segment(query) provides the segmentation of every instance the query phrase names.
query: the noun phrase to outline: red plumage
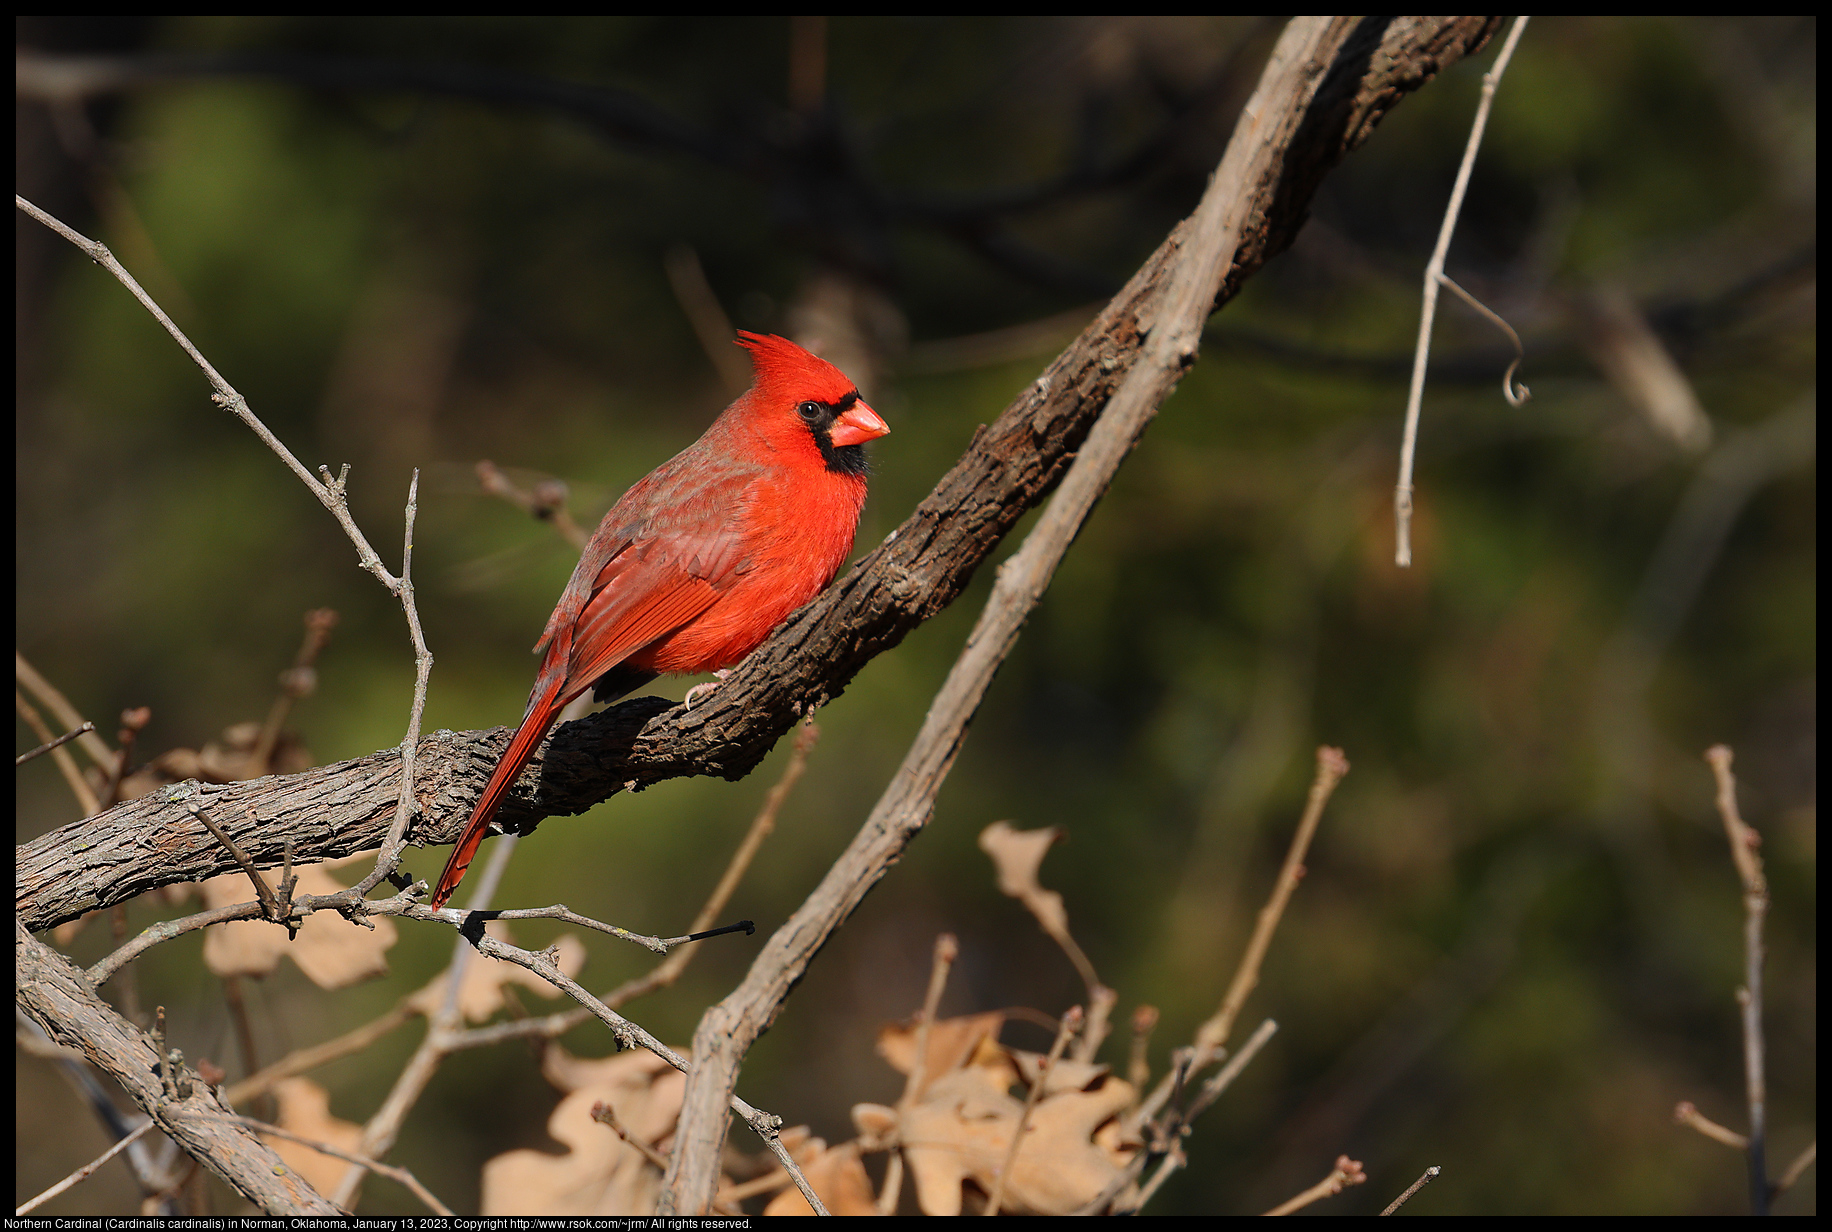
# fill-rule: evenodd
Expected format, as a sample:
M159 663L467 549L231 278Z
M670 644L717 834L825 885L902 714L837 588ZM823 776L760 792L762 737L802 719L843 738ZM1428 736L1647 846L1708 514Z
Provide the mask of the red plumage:
M502 799L564 706L596 684L598 700L613 700L662 673L695 674L730 667L763 642L786 618L828 584L849 555L867 489L862 444L890 431L841 371L784 338L740 332L739 342L750 351L755 374L752 388L730 405L695 443L639 481L604 515L534 649L546 648L524 719L484 790L439 880L430 905L443 907L463 877Z

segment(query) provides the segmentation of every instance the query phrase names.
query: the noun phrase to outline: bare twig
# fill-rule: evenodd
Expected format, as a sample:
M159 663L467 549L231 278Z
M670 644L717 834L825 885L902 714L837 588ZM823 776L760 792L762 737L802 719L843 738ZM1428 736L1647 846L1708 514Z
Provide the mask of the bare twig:
M952 933L938 934L933 947L931 970L924 1001L916 1029L913 1058L897 1108L900 1125L919 1096L927 1079L927 1061L928 1045L940 1001L950 971L959 954L958 940ZM878 1214L886 1216L894 1214L900 1199L903 1173L903 1156L900 1148L892 1153L876 1204Z
M1149 1060L1148 1049L1151 1036L1160 1017L1160 1012L1155 1006L1141 1005L1134 1012L1131 1019L1132 1035L1127 1074L1128 1081L1135 1088L1135 1103L1149 1080Z
M750 367L742 351L732 344L734 330L730 320L708 280L696 251L690 245L682 244L669 249L664 258L664 267L671 287L698 340L728 393L735 396L744 392L751 383Z
M802 724L782 776L769 793L718 882L690 925L690 938L706 938L710 923L722 912L764 840L774 831L775 821L789 793L806 768L806 761L820 735L819 727L808 720ZM486 1046L513 1038L558 1038L590 1017L590 1011L577 1007L562 1012L455 1033L447 1038L449 1048ZM676 948L650 972L623 983L600 998L614 1010L656 989L673 985L697 952L697 947ZM741 922L746 932L750 931L749 921Z
M404 516L404 537L401 578L392 589L401 603L415 657L415 680L406 730L399 748L401 765L393 820L372 871L354 887L357 895L364 895L394 873L406 848L408 832L419 812L415 788L416 760L433 659L419 619L411 570L414 525L417 509L419 469L413 469ZM340 480L338 491L341 502L342 488Z
M420 1016L410 999L405 999L373 1020L343 1035L313 1046L297 1050L222 1090L222 1098L231 1105L240 1105L267 1092L284 1079L302 1074L343 1057L360 1053L397 1028Z
M1260 969L1282 915L1304 872L1304 860L1328 799L1350 767L1341 749L1321 745L1316 752L1317 769L1304 811L1271 895L1263 908L1233 980L1216 1014L1203 1024L1196 1036L1199 1069L1226 1043L1239 1012L1258 981Z
M1339 1157L1333 1170L1319 1183L1265 1213L1270 1216L1287 1215L1303 1207L1341 1192L1345 1188L1363 1183L1367 1180L1362 1164L1344 1155Z
M563 904L555 904L545 907L498 910L438 908L439 918L456 919L462 926L495 920L553 919L597 931L640 946L658 954L666 954L674 948L692 942L737 931L754 932L754 924L748 920L722 927L669 938L641 934L579 914Z
M582 553L588 542L588 536L572 517L567 507L567 486L563 481L551 478L538 483L533 490L525 492L519 488L492 462L486 459L475 464L475 471L484 492L508 501L538 520L549 523L574 550Z
M34 748L17 756L15 761L16 767L39 756L46 754L68 742L95 730L95 724L91 721L85 720L81 725Z
M1777 1195L1787 1191L1796 1183L1805 1170L1816 1162L1816 1140L1802 1150L1775 1183L1774 1190Z
M666 1171L667 1159L650 1144L632 1135L616 1116L614 1108L609 1102L600 1100L594 1104L591 1111L592 1119L612 1129L622 1141L633 1148L661 1173Z
M1674 1117L1676 1124L1691 1128L1704 1136L1740 1152L1747 1151L1749 1144L1748 1137L1714 1121L1699 1111L1691 1101L1682 1101L1675 1106Z
M1097 1214L1105 1212L1153 1159L1160 1161L1157 1172L1138 1194L1113 1210L1114 1214L1137 1214L1173 1173L1189 1162L1180 1141L1189 1134L1192 1122L1226 1090L1278 1030L1277 1023L1269 1018L1259 1026L1226 1065L1203 1084L1186 1108L1179 1102L1183 1081L1191 1071L1197 1050L1188 1047L1176 1050L1173 1067L1164 1087L1169 1105L1155 1122L1146 1127L1139 1122L1137 1109L1128 1114L1127 1124L1144 1137L1145 1146L1098 1198L1079 1209L1076 1214Z
M66 730L77 727L84 722L83 717L64 695L27 660L17 649L15 655L16 684L37 698ZM92 730L80 737L79 744L94 765L105 770L109 766L114 752L97 732Z
M120 787L130 765L137 734L150 722L151 712L149 707L138 707L125 710L121 714L122 725L117 734L117 748L112 765L107 769L107 781L102 800L102 808L109 808L119 801Z
M1379 1213L1383 1216L1392 1216L1406 1202L1427 1184L1438 1176L1442 1170L1440 1166L1433 1165L1425 1170L1418 1179L1391 1203Z
M272 889L265 881L246 854L203 809L195 796L185 800L186 807L192 814L224 847L253 884L265 919L279 921L279 905Z
M265 1135L277 1137L300 1144L327 1156L348 1162L363 1169L394 1180L408 1189L436 1214L449 1217L455 1214L425 1187L410 1170L383 1162L358 1153L348 1152L320 1140L308 1138L267 1122L239 1115L229 1119Z
M1717 808L1723 820L1734 863L1743 886L1745 909L1745 985L1736 993L1741 1010L1749 1123L1747 1158L1752 1215L1767 1215L1771 1196L1765 1161L1766 1097L1764 1038L1762 1020L1762 988L1764 957L1763 931L1770 900L1759 853L1760 836L1739 817L1731 750L1722 744L1713 746L1704 753L1717 781Z
M214 400L245 423L331 512L357 548L361 565L398 596L402 582L387 571L379 557L350 517L343 496L343 479L331 480L327 472L321 479L312 475L252 412L243 397L226 381L125 268L120 265L105 244L89 239L16 193L16 207L59 234L108 271L129 290L179 344L204 373L215 390Z
M24 1215L89 1177L105 1163L140 1139L156 1123L149 1119L145 1121L102 1154L34 1197L16 1207L16 1216Z
M1266 1019L1247 1039L1236 1054L1215 1074L1205 1081L1183 1117L1185 1123L1192 1122L1224 1092L1278 1031L1276 1020Z
M58 768L84 816L92 816L100 810L100 802L69 751L62 747L62 742L53 740L51 731L37 711L17 688L15 698L16 711L50 749L53 762ZM84 723L93 730L93 724Z
M267 919L266 908L257 900L207 910L176 920L155 922L90 968L84 974L98 988L140 954L177 936L215 924L241 920ZM420 904L414 896L405 894L383 899L364 899L354 887L331 894L296 896L288 903L287 921L295 921L317 911L331 910L357 921L372 915L399 915L428 920L440 920L441 916Z
M407 730L400 746L401 764L395 818L372 873L359 886L364 895L394 871L405 845L405 835L417 811L413 785L414 761L433 659L420 626L411 575L413 529L417 507L418 469L413 472L406 508L402 571L399 577L390 574L347 510L347 465L334 480L325 466L315 478L253 412L242 395L231 386L102 243L89 239L16 193L16 207L65 238L108 271L149 311L205 374L214 389L213 400L230 411L264 442L332 514L356 548L360 565L401 601L415 655L416 681Z
M1531 397L1531 391L1527 386L1515 380L1515 375L1525 360L1524 346L1517 331L1505 319L1482 303L1447 275L1440 275L1440 282L1453 292L1468 306L1504 333L1512 344L1515 352L1515 358L1504 371L1502 385L1503 398L1513 407L1523 406Z
M250 757L256 775L270 773L272 757L286 720L295 702L313 693L316 686L315 664L338 621L338 613L331 609L314 609L304 614L305 633L292 665L281 677L281 688L263 724Z
M1062 1018L1051 1047L1029 1089L1004 1159L997 1173L984 1215L991 1217L999 1213L1010 1176L1034 1110L1043 1095L1050 1073L1070 1041L1082 1026L1084 1015L1080 1006L1073 1006Z
M1087 1026L1076 1039L1073 1059L1083 1062L1092 1062L1111 1030L1110 1016L1117 1003L1119 994L1114 988L1097 984L1089 989L1090 1000Z
M1188 1158L1180 1140L1170 1144L1169 1150L1163 1158L1158 1170L1141 1190L1135 1203L1127 1209L1134 1211L1141 1209L1152 1198L1175 1171L1187 1165Z
M1465 151L1439 233L1438 239L1425 273L1418 344L1415 351L1395 498L1396 530L1396 564L1403 569L1411 564L1410 524L1413 494L1413 475L1419 415L1439 286L1443 278L1443 267L1497 86L1529 18L1518 16L1490 70L1484 75L1481 96Z
M940 1000L952 965L958 957L959 947L957 938L948 932L938 935L933 947L931 971L920 1020L915 1035L913 1060L899 1104L900 1110L907 1110L920 1096L927 1077L927 1048Z

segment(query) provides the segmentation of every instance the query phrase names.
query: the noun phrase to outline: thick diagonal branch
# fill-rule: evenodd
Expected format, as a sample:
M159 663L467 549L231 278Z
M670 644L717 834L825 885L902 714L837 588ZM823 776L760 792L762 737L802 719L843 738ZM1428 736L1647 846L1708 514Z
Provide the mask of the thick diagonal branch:
M705 1014L696 1032L691 1070L660 1213L693 1214L708 1209L717 1185L730 1096L744 1055L771 1023L815 956L930 819L936 793L953 764L972 716L1072 541L1164 400L1197 357L1202 332L1245 238L1266 217L1296 141L1310 124L1332 71L1353 53L1356 22L1344 17L1293 20L1279 40L1200 205L1159 250L1153 292L1128 318L1137 339L1130 368L1084 441L1053 500L1023 545L1002 568L981 616L937 696L909 753L862 828L806 901L763 947L741 986Z

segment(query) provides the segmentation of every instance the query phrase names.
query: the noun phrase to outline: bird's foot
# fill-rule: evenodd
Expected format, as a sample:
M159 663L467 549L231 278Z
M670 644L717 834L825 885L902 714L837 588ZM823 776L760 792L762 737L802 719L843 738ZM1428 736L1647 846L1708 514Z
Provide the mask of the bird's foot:
M730 669L721 669L713 673L718 679L712 682L705 682L691 687L686 694L683 703L686 708L691 709L697 699L716 690L729 674Z

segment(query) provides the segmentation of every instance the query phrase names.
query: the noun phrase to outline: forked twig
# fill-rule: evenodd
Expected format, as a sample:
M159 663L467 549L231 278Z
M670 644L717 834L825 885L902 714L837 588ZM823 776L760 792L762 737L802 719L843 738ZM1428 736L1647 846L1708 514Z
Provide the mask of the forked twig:
M1426 267L1418 342L1415 352L1401 452L1398 482L1395 487L1396 563L1401 569L1411 565L1410 523L1413 506L1413 477L1419 415L1439 286L1444 281L1443 268L1496 89L1529 18L1518 15L1491 69L1484 76L1480 100L1434 251ZM1511 368L1504 386L1512 389Z

